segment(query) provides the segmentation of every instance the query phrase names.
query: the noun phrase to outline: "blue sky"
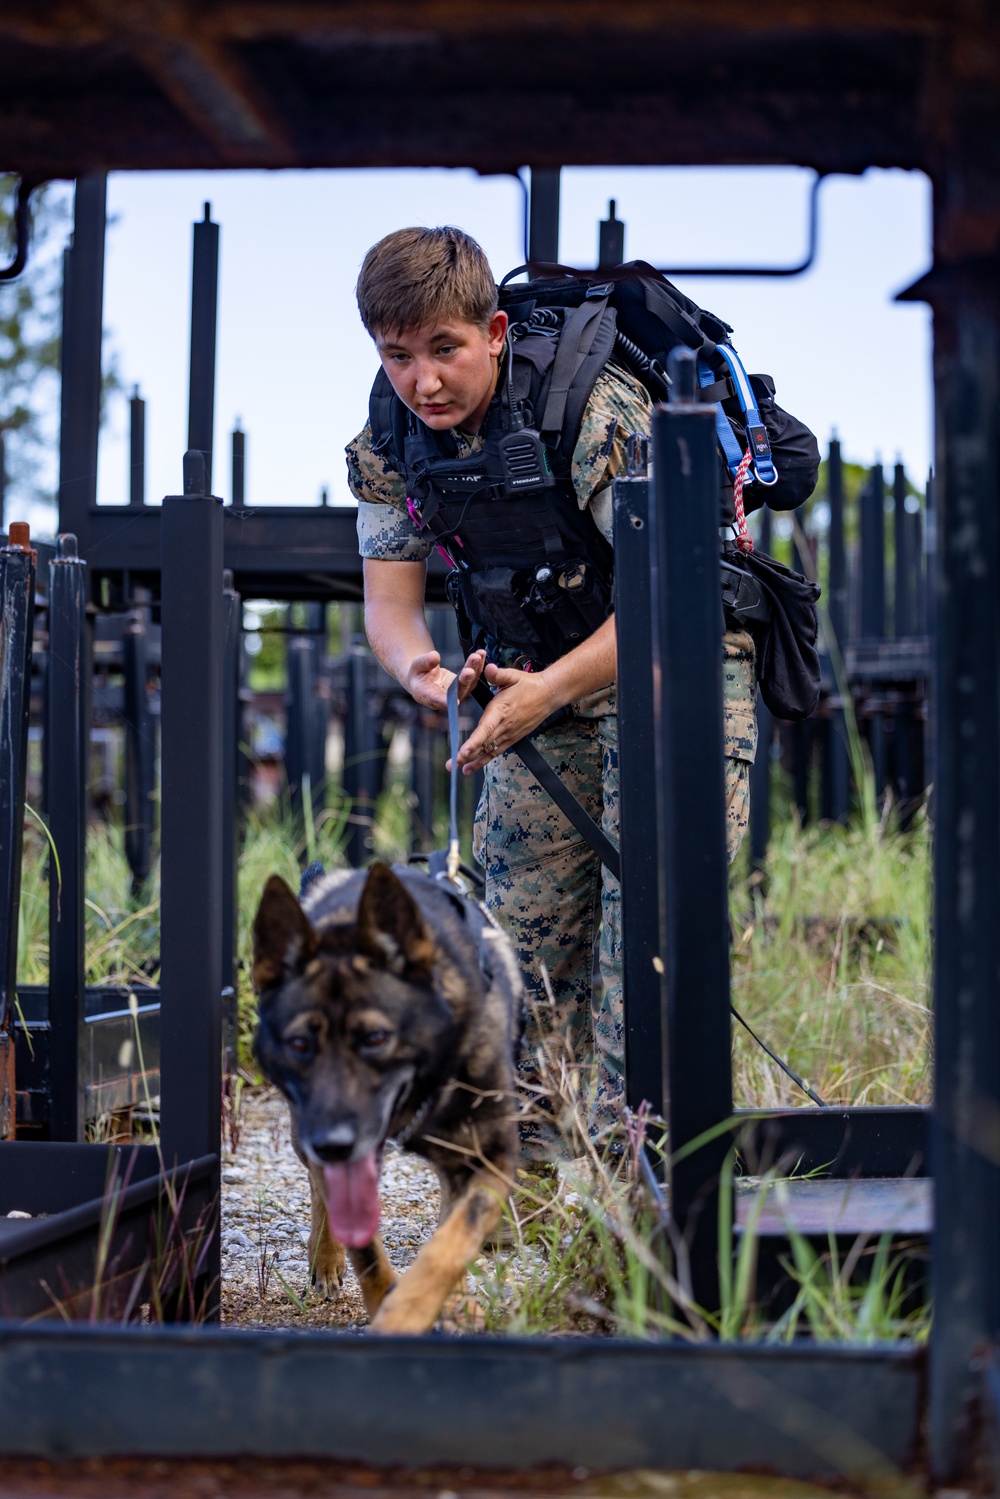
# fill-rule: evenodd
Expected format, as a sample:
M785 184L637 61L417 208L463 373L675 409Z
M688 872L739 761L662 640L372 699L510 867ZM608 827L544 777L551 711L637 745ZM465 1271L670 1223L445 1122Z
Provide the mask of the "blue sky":
M522 259L523 194L516 179L431 169L327 172L116 174L110 178L105 318L107 348L113 350L124 391L112 399L99 453L99 500L121 504L127 487L127 397L136 381L147 400L147 498L177 490L186 435L191 225L208 199L221 230L215 491L229 498L228 433L239 416L247 433L247 499L252 503L315 503L324 484L334 503L348 503L342 449L363 423L375 358L353 302L353 287L364 250L383 234L406 223L457 223L480 239L498 276ZM920 173L872 170L861 177L831 177L821 189L819 256L812 271L794 280L686 278L683 289L734 325L734 341L748 367L774 375L780 401L813 427L823 444L836 427L848 455L865 463L902 454L913 479L922 485L931 455L930 316L922 305L893 303L893 296L925 270L930 261L930 185ZM786 168L567 169L562 176L561 255L570 264L594 264L598 223L613 196L627 225L626 254L660 263L789 263L800 258L805 244L810 173Z

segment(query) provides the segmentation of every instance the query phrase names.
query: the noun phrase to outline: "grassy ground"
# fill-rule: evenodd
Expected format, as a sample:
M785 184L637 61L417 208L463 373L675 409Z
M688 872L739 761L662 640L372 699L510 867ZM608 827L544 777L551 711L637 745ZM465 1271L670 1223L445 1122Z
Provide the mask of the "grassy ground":
M777 831L768 854L766 882L743 877L732 888L733 958L732 997L736 1009L828 1102L866 1104L927 1103L930 1084L930 917L929 834L922 816L906 834L878 822L859 822L849 828L799 828L790 820ZM734 1037L734 1090L739 1104L769 1106L802 1102L800 1093L737 1026Z
M798 828L790 818L777 827L768 856L766 881L750 875L746 860L734 870L731 888L733 939L732 995L735 1008L831 1103L924 1103L929 1095L929 837L926 821L919 817L910 831L901 834L885 821L860 819L851 828ZM131 888L120 828L95 823L88 834L87 982L155 981L158 946L158 871L138 893ZM250 1034L254 1004L245 977L249 964L251 923L260 891L269 873L279 872L295 889L304 862L318 857L330 868L342 861L345 816L338 808L324 811L307 843L285 814L256 818L248 825L240 862L239 927L244 1033ZM26 838L19 939L19 976L23 982L44 982L47 976L48 847L32 824ZM734 1036L734 1091L740 1106L801 1103L802 1095L737 1025ZM381 806L377 843L383 858L404 854L404 808L399 791L390 788Z
M923 818L902 834L868 806L851 828L802 828L784 818L771 841L765 879L751 875L746 859L732 873L733 1003L752 1026L831 1103L926 1103L930 1077L929 950L929 833ZM565 1068L555 1046L549 1061L550 1086L566 1106L568 1166L520 1182L509 1223L510 1246L480 1261L473 1274L488 1329L507 1332L602 1332L629 1335L786 1340L795 1336L873 1341L926 1334L928 1310L904 1304L902 1268L886 1241L861 1245L846 1267L832 1252L818 1257L803 1241L790 1245L791 1304L777 1321L763 1319L756 1308L754 1236L745 1234L732 1259L724 1258L722 1315L705 1318L686 1295L682 1257L641 1179L635 1138L622 1163L594 1152L583 1128L585 1083ZM157 872L138 893L131 890L120 829L96 824L88 838L87 971L89 983L155 981L158 949ZM289 816L261 817L248 826L240 864L241 1060L250 1075L253 1002L248 980L251 921L267 875L277 871L294 887L307 860L340 863L345 821L342 809L324 812L308 839L297 837ZM18 963L22 982L44 982L47 968L48 848L40 832L30 830L26 842ZM735 1103L752 1107L803 1103L802 1095L737 1025L733 1030ZM402 855L406 812L398 790L389 790L380 812L377 845L384 858ZM740 1166L733 1158L724 1200L736 1185Z

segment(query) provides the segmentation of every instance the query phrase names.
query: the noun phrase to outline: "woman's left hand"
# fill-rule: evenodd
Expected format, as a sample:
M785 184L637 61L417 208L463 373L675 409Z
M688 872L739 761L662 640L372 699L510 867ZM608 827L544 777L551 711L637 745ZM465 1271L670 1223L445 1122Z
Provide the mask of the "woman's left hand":
M490 704L484 709L480 722L458 752L458 763L464 775L473 774L535 729L561 705L544 670L530 673L488 664L485 670L486 679L496 690Z

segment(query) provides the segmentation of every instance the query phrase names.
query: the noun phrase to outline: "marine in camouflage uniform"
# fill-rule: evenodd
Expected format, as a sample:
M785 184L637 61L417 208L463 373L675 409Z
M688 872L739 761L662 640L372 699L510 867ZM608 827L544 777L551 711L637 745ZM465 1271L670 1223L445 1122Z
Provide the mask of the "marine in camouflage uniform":
M486 873L486 903L513 937L529 995L529 1020L520 1067L522 1079L529 1088L537 1075L536 1053L549 1034L566 1038L580 1068L589 1069L596 1054L596 1084L592 1091L591 1130L596 1136L615 1129L624 1092L620 886L510 750L487 763L484 788L476 816L474 850ZM612 483L624 470L628 435L650 431L650 401L643 387L620 367L608 364L598 378L585 411L570 470L577 499L608 541L612 541ZM596 822L618 839L618 727L611 687L574 704L572 720L534 736L539 749ZM409 517L404 479L372 449L370 426L347 447L348 482L359 503L358 530L361 556L382 560L418 561L427 558L434 544ZM749 771L756 749L753 642L747 633L728 633L723 642L728 856L734 857L749 821ZM553 1132L542 1123L522 1127L523 1154L540 1158L549 1153ZM482 440L455 429L459 457L478 451ZM594 995L593 955L598 926L602 992Z

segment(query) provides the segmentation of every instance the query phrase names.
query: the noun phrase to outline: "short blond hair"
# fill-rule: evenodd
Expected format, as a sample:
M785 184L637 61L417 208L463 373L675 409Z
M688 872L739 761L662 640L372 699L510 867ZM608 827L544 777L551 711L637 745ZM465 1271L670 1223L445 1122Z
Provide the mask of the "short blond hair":
M412 227L391 232L367 251L355 290L362 322L372 338L408 331L442 319L459 318L486 329L498 307L497 287L487 259L479 244L461 229L449 226L436 228Z

